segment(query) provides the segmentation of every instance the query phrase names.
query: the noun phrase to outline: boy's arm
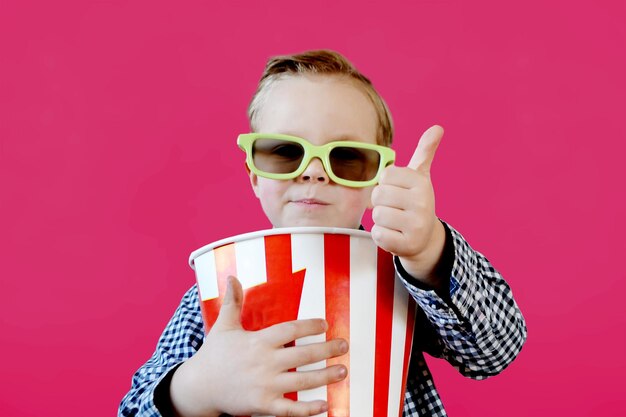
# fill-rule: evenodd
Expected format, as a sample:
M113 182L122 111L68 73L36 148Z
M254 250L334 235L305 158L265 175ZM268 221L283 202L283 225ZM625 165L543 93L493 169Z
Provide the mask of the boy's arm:
M396 255L396 266L409 290L415 298L439 337L434 340L441 348L427 349L443 356L465 375L476 378L483 378L500 372L517 355L526 337L525 323L505 281L484 256L472 249L458 232L444 226L435 213L435 196L430 174L432 162L443 135L443 128L434 125L423 134L407 167L390 166L385 169L372 193L373 218L372 237L378 246ZM442 260L446 259L446 240L454 245L454 259L451 273L441 273Z
M325 368L303 372L289 372L289 370L345 354L349 348L345 340L337 339L300 346L284 347L295 339L325 333L328 324L322 319L298 320L279 324L254 332L245 331L241 326L240 319L243 296L241 285L235 277L229 280L224 301L217 320L205 340L196 286L189 290L165 330L151 359L135 373L130 392L124 397L117 416L216 416L224 412L236 415L311 415L326 411L326 402L322 400L306 401L293 401L283 397L285 393L314 388L342 380L348 373L343 365L331 365Z
M525 342L527 333L524 319L515 301L508 285L500 274L483 255L472 249L462 235L445 223L441 222L445 228L446 240L442 255L435 272L442 279L443 285L440 289L430 288L407 273L398 257L394 257L396 268L405 285L423 311L426 318L438 336L436 342L439 346L435 349L427 349L431 354L444 358L459 370L463 375L477 379L482 379L499 373L516 357Z
M202 344L203 334L203 324L199 307L197 287L193 286L183 297L179 306L169 322L160 338L155 351L151 358L134 374L130 390L123 399L118 410L118 416L156 416L167 415L163 412L169 400L168 395L169 380L175 369L183 362L192 356Z

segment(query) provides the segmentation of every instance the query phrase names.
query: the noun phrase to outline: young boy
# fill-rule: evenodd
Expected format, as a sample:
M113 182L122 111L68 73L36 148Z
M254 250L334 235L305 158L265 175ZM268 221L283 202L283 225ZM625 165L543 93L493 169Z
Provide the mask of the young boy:
M422 352L446 359L464 375L480 380L501 372L518 354L527 336L524 320L505 281L484 256L473 250L458 232L436 217L434 196L429 168L444 131L435 125L424 133L407 168L390 165L378 170L379 146L389 147L394 133L388 108L366 77L359 73L343 56L331 51L313 51L270 59L248 110L252 131L267 134L280 144L295 145L282 150L254 140L246 149L257 151L249 173L251 185L273 227L302 226L324 226L359 228L366 208L373 208L372 237L378 246L394 254L395 269L418 305L404 416L446 416ZM231 277L219 318L204 339L203 328L196 285L187 292L160 339L154 354L134 375L131 389L118 409L121 416L139 415L218 416L223 413L235 415L311 416L327 411L324 400L305 402L288 400L283 394L338 382L346 377L348 371L341 364L309 372L288 372L294 368L342 355L349 349L346 340L335 340L304 346L283 347L297 338L326 332L327 326L324 320L302 320L279 324L253 333L243 330L239 321L243 295L238 279ZM329 151L329 158L307 158L302 139L317 147L337 141L349 141L341 152ZM285 174L283 179L273 179L276 173Z

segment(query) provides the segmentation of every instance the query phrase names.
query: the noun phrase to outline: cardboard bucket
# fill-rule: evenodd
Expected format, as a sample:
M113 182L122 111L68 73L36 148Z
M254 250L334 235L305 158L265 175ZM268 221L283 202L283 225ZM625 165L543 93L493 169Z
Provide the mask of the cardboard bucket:
M203 318L207 332L216 320L226 288L228 275L237 276L245 290L242 323L245 330L257 330L282 322L299 319L325 318L330 326L326 333L296 340L295 345L302 345L341 337L349 341L350 349L344 356L297 368L299 372L342 363L348 368L348 376L344 381L310 390L285 394L289 398L303 401L323 399L328 401L329 411L324 415L335 417L401 416L413 330L415 306L409 294L396 276L391 255L376 246L368 232L352 229L302 227L265 230L224 239L194 251L190 256L189 263L195 269Z

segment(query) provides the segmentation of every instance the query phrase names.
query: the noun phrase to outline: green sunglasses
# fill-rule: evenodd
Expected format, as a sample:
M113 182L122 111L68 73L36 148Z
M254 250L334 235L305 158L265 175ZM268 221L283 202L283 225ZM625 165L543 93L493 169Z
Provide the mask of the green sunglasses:
M304 139L289 135L257 133L239 134L237 141L238 146L246 153L246 163L250 170L258 176L279 180L287 180L296 178L303 173L313 158L319 158L322 162L324 168L330 179L337 184L349 187L366 187L376 184L383 169L395 161L395 151L385 146L353 141L335 141L320 146L314 145Z

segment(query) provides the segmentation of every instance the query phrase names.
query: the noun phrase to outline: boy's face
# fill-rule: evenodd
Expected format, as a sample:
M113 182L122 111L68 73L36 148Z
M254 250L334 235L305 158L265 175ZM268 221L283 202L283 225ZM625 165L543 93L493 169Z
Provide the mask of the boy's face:
M350 80L336 76L314 75L288 76L276 82L265 92L266 98L257 120L257 132L286 134L303 138L316 145L322 145L332 141L347 140L375 144L378 124L375 110L365 93ZM372 187L352 188L338 185L330 181L319 159L314 158L301 176L291 180L273 180L250 173L250 179L254 192L259 199L265 213L274 227L319 226L358 228L365 210L369 206Z

